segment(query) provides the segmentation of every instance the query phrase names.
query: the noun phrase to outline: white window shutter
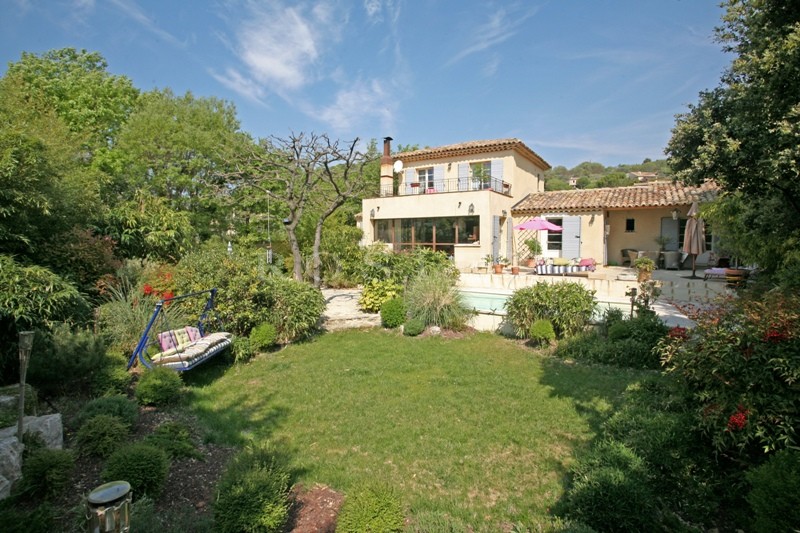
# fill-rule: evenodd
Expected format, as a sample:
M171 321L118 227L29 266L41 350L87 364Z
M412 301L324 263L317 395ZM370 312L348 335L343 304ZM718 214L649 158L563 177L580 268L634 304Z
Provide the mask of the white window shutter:
M434 187L437 192L444 192L444 165L438 165L433 168Z
M469 190L469 165L466 163L458 163L458 190L463 191Z
M411 183L417 183L418 179L417 180L417 175L415 169L411 168L407 168L405 171L405 180L406 194L410 195L413 191L412 188Z

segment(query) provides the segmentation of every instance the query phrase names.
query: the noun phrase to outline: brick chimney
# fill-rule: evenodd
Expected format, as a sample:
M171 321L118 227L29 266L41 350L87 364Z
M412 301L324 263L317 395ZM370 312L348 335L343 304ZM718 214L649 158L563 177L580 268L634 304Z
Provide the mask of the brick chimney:
M391 141L394 140L390 137L385 137L383 155L380 161L380 196L393 196L393 165L394 161L391 155Z

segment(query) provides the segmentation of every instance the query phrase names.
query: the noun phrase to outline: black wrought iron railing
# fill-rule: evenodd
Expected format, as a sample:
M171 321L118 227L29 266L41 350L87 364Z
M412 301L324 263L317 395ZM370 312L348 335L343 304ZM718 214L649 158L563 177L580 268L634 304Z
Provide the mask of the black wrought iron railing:
M476 191L487 190L509 195L511 191L511 184L500 179L492 178L457 178L455 179L448 179L426 184L417 182L407 183L402 182L396 186L382 186L379 193L381 197L390 196L399 196Z

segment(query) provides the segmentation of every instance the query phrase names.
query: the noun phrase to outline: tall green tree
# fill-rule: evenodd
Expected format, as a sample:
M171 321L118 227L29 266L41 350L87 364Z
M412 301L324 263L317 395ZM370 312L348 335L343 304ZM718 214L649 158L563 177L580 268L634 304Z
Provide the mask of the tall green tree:
M698 104L690 106L689 111L678 116L667 150L670 165L681 181L696 184L713 179L723 190L722 202L731 202L730 206L713 210L715 228L724 232L726 226L741 231L738 238L728 239L733 252L747 260L757 261L769 271L797 272L797 250L800 243L800 89L800 3L781 0L728 0L722 26L715 33L725 50L736 55L717 88L700 93Z
M139 93L128 77L109 74L106 60L99 53L69 48L47 51L40 55L23 52L20 61L10 64L7 72L7 76L18 76L25 84L30 94L40 98L45 105L63 119L72 132L83 135L88 146L94 148L110 144L134 107Z

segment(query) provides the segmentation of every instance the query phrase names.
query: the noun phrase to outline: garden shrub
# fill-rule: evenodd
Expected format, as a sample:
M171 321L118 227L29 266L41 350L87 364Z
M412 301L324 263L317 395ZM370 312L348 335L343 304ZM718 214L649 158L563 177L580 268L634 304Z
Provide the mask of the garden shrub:
M268 322L264 322L253 328L249 337L251 350L258 352L262 352L267 350L275 345L277 338L277 330L275 326Z
M106 301L97 308L97 324L100 335L111 348L128 355L134 351L151 316L158 299L152 293L146 294L144 289L128 278L126 274L120 274L117 282L108 286L106 290Z
M647 531L655 524L656 509L655 504L656 498L649 485L646 463L636 454L623 444L612 441L606 441L597 445L584 456L580 458L572 469L573 482L565 495L562 511L569 517L580 521L600 531Z
M538 319L531 325L528 337L531 341L533 343L537 345L550 345L556 338L554 329L552 323L546 319Z
M379 531L385 533L398 533L404 531L404 515L401 501L395 491L386 486L367 486L358 488L346 496L337 519L337 533L358 533L370 531Z
M116 416L129 427L134 426L138 420L139 414L139 407L135 402L122 395L112 395L91 400L80 410L76 417L74 422L77 427L81 426L87 421L95 416L100 414L107 415Z
M381 307L380 313L383 327L392 329L398 327L404 323L406 318L406 309L404 301L400 298L393 298L386 301Z
M358 304L363 312L376 313L380 311L382 305L387 301L395 298L402 297L404 286L390 279L382 280L374 279L364 285Z
M107 457L127 441L130 433L130 428L118 417L106 414L100 414L94 416L81 425L76 434L76 444L81 454L102 457Z
M800 523L800 451L786 449L773 454L765 463L747 472L747 479L752 487L746 498L753 511L753 530L759 532L795 531Z
M3 527L3 533L49 533L59 530L62 524L56 522L56 515L52 504L45 502L39 504L32 508L25 506L21 506L15 498L11 497L0 501L0 523Z
M152 434L147 436L144 442L166 452L170 459L185 458L203 459L203 457L192 440L188 426L178 422L167 422L157 427Z
M290 475L285 458L277 453L270 445L249 447L234 457L227 467L219 483L214 508L214 521L216 530L230 533L246 531L282 532L289 518L290 503L289 499Z
M235 336L233 340L231 348L235 363L243 363L253 358L255 354L249 337Z
M418 318L409 318L404 325L403 334L407 336L417 336L424 332L426 327L424 322Z
M225 245L220 239L212 239L182 257L176 268L174 276L177 291L182 294L214 288L218 289L215 301L215 311L227 331L231 332L235 336L248 336L253 327L263 322L276 322L270 319L268 311L271 304L269 299L270 287L264 281L275 276L267 276L259 266L259 260L264 254L241 246L233 256L226 253Z
M60 496L71 480L71 474L75 463L72 453L67 450L41 448L32 452L22 464L22 479L18 490L28 498L50 498Z
M456 286L456 280L445 271L440 269L424 269L410 281L405 295L406 305L412 317L420 319L427 326L438 326L445 329L458 330L464 329L467 322L472 316L472 312L465 304L461 293Z
M578 283L556 283L538 282L534 286L528 287L515 291L506 303L507 316L518 337L526 338L533 323L540 319L547 319L551 321L558 338L567 337L582 331L593 315L596 305L593 291L588 290Z
M164 405L171 402L179 397L183 388L183 383L179 373L171 369L163 367L155 367L144 372L137 383L135 391L135 397L140 404L147 405Z
M333 217L329 218L323 228L320 246L320 256L321 274L326 286L332 288L347 288L356 286L361 282L360 277L365 251L359 243L363 235L362 229L356 228L351 222L337 218L337 212Z
M127 370L127 358L118 353L112 352L106 354L106 363L102 366L98 368L91 374L89 388L93 396L124 394L128 392L133 381L133 374Z
M666 369L684 380L693 397L693 411L698 414L696 422L709 442L720 452L734 453L750 464L763 458L763 452L800 446L796 429L800 424L800 412L797 408L797 385L800 373L800 295L769 293L756 300L744 297L699 314L696 328L690 332L675 328L659 343L659 350Z
M279 276L269 276L266 282L268 292L266 321L274 324L277 330L277 343L284 344L308 336L315 329L320 318L325 309L326 303L321 291L307 283Z
M80 391L89 392L92 381L96 373L117 363L106 356L106 348L103 340L88 330L80 329L73 331L69 325L62 323L54 325L51 333L37 332L34 342L35 350L30 359L28 374L28 380L45 394L55 394Z
M106 482L118 480L124 480L130 483L134 496L138 498L146 495L152 498L157 497L163 489L169 470L169 460L166 452L148 444L140 443L131 443L119 449L110 456L101 475L102 479Z

